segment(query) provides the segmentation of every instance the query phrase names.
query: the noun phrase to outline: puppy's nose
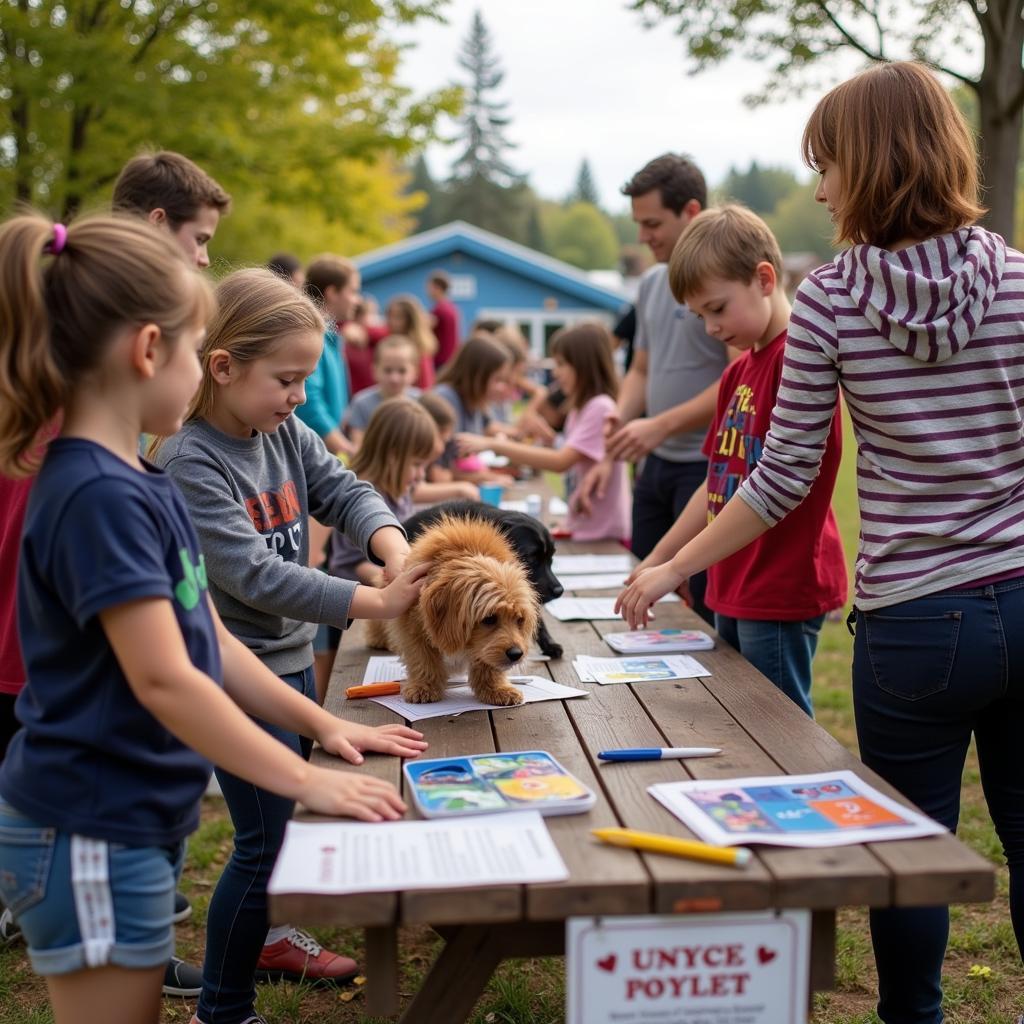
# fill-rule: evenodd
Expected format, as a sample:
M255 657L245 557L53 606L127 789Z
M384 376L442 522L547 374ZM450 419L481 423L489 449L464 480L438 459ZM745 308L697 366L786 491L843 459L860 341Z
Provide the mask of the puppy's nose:
M516 646L506 649L505 653L507 658L510 663L516 663L523 657L523 653L522 649Z
M560 583L556 582L551 588L552 595L552 599L560 597L564 592L564 588Z

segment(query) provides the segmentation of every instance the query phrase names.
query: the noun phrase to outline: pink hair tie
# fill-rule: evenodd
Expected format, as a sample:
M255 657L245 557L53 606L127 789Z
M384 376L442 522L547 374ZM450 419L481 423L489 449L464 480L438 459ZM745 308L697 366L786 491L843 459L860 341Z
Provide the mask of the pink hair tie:
M53 239L45 245L44 251L53 255L56 255L62 252L66 244L67 238L67 230L66 226L60 223L53 224Z

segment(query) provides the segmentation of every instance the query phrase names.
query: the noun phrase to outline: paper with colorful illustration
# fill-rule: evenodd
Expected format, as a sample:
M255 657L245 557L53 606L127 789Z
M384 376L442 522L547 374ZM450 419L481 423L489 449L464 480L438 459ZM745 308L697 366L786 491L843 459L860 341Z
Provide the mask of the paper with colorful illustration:
M535 809L545 815L579 813L590 809L596 801L595 794L567 770L547 751L502 752L436 759L407 761L403 766L408 792L422 815L429 818Z
M824 847L922 837L941 834L947 831L942 825L884 795L849 770L794 776L771 776L665 783L650 786L647 791L696 833L699 838L716 845L762 844L799 847Z
M580 654L574 659L573 666L581 682L594 682L604 685L624 683L638 683L706 677L712 675L699 661L686 655L669 655L660 657L600 658Z

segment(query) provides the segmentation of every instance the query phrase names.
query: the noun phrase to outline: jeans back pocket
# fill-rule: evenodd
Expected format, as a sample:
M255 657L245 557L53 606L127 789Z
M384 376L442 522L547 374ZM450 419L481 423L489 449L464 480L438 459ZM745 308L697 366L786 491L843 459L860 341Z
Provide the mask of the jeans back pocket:
M40 901L44 896L56 845L57 833L55 828L39 826L6 806L0 809L0 900L16 917Z
M955 657L962 616L961 611L951 611L939 615L927 616L888 616L883 614L861 612L858 618L858 628L864 627L867 651L878 688L898 698L909 701L918 700L947 690Z

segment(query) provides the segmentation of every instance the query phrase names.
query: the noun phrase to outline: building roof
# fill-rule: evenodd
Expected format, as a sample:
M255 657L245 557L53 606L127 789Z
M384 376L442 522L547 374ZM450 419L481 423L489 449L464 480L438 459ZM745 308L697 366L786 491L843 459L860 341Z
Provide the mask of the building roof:
M616 312L631 300L620 290L595 283L582 271L568 264L465 222L457 220L361 255L354 260L365 282L424 264L432 266L457 253L470 256L546 287L555 288L576 298L585 305Z

